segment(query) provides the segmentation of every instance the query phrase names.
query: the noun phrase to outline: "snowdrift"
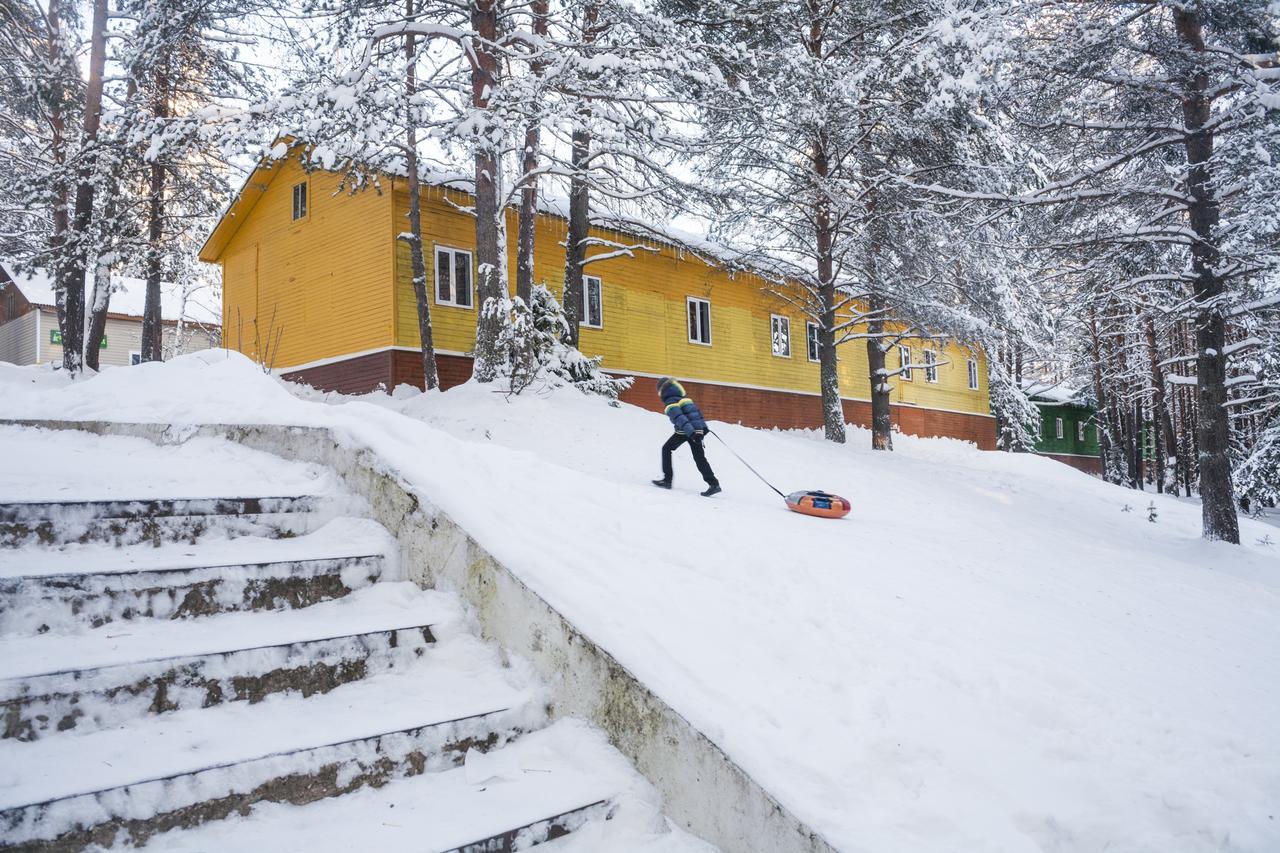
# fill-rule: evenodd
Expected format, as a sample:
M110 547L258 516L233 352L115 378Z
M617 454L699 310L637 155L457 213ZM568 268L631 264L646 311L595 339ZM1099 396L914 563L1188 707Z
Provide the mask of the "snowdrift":
M1280 837L1280 544L1276 527L1245 519L1240 547L1200 541L1198 505L1111 486L1047 459L976 451L960 441L898 437L894 454L873 453L866 432L852 429L848 447L831 446L814 433L757 431L715 423L731 444L782 489L821 486L846 496L856 509L840 524L788 513L780 500L713 442L707 452L726 493L706 500L688 454L677 455L675 491L657 491L658 448L671 429L663 416L562 391L511 398L474 384L443 393L398 392L355 398L292 391L239 356L214 351L69 382L34 369L0 369L0 416L190 423L263 422L325 426L373 448L534 589L712 739L778 799L840 849L935 851L1275 851Z

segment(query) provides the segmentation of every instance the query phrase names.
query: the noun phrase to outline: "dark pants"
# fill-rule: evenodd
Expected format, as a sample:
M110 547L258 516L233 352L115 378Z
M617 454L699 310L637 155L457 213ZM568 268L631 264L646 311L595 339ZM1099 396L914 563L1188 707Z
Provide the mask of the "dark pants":
M677 431L662 447L662 468L664 479L669 482L673 479L672 452L688 441L697 467L705 482L709 485L718 485L715 475L706 459L703 446L703 435L696 433L691 437Z

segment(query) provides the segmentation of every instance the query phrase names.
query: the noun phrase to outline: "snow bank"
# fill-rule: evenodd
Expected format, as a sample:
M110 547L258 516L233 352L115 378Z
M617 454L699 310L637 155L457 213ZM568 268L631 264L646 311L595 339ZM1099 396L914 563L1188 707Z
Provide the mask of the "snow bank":
M0 416L104 418L157 422L270 422L329 426L340 437L372 448L532 587L721 747L785 805L842 849L935 851L1280 850L1280 730L1280 547L1258 543L1275 529L1244 519L1240 548L1200 540L1198 506L1114 487L1047 459L977 451L959 442L901 438L893 455L872 453L862 433L840 448L805 433L779 433L716 425L723 438L784 490L822 487L850 498L854 513L842 522L793 515L712 439L707 449L726 494L706 501L688 455L678 456L674 493L649 487L669 425L662 416L565 392L510 399L473 384L445 393L300 400L244 359L216 351L60 386L15 381L5 372Z
M180 499L334 495L339 491L335 476L322 467L291 462L220 439L194 438L184 444L161 447L143 439L115 436L97 436L26 427L0 427L0 441L6 450L5 471L0 483L0 502L48 502L86 500ZM106 383L110 374L99 377Z

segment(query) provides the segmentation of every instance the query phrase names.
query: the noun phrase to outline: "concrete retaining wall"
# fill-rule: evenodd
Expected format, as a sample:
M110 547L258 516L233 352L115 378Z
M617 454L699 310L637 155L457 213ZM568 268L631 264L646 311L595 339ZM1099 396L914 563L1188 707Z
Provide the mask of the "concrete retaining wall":
M195 427L102 422L2 421L6 423L142 437L159 444L181 443L195 436L220 436L285 458L329 466L342 476L351 490L370 501L373 517L396 536L401 546L402 565L415 583L458 592L474 610L483 636L529 662L549 686L553 697L552 717L576 715L597 724L662 794L665 813L691 832L719 846L724 853L832 853L836 849L793 816L715 745L501 564L444 514L401 480L385 461L368 449L341 444L327 429L265 425L210 425Z

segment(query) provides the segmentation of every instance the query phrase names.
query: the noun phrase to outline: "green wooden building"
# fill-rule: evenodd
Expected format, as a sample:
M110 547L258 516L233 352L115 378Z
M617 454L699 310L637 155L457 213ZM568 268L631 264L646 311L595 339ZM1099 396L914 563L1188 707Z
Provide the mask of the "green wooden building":
M1102 464L1095 411L1079 391L1063 385L1048 386L1042 384L1027 388L1029 396L1039 409L1041 417L1041 434L1035 448L1036 452L1095 475L1102 475Z

